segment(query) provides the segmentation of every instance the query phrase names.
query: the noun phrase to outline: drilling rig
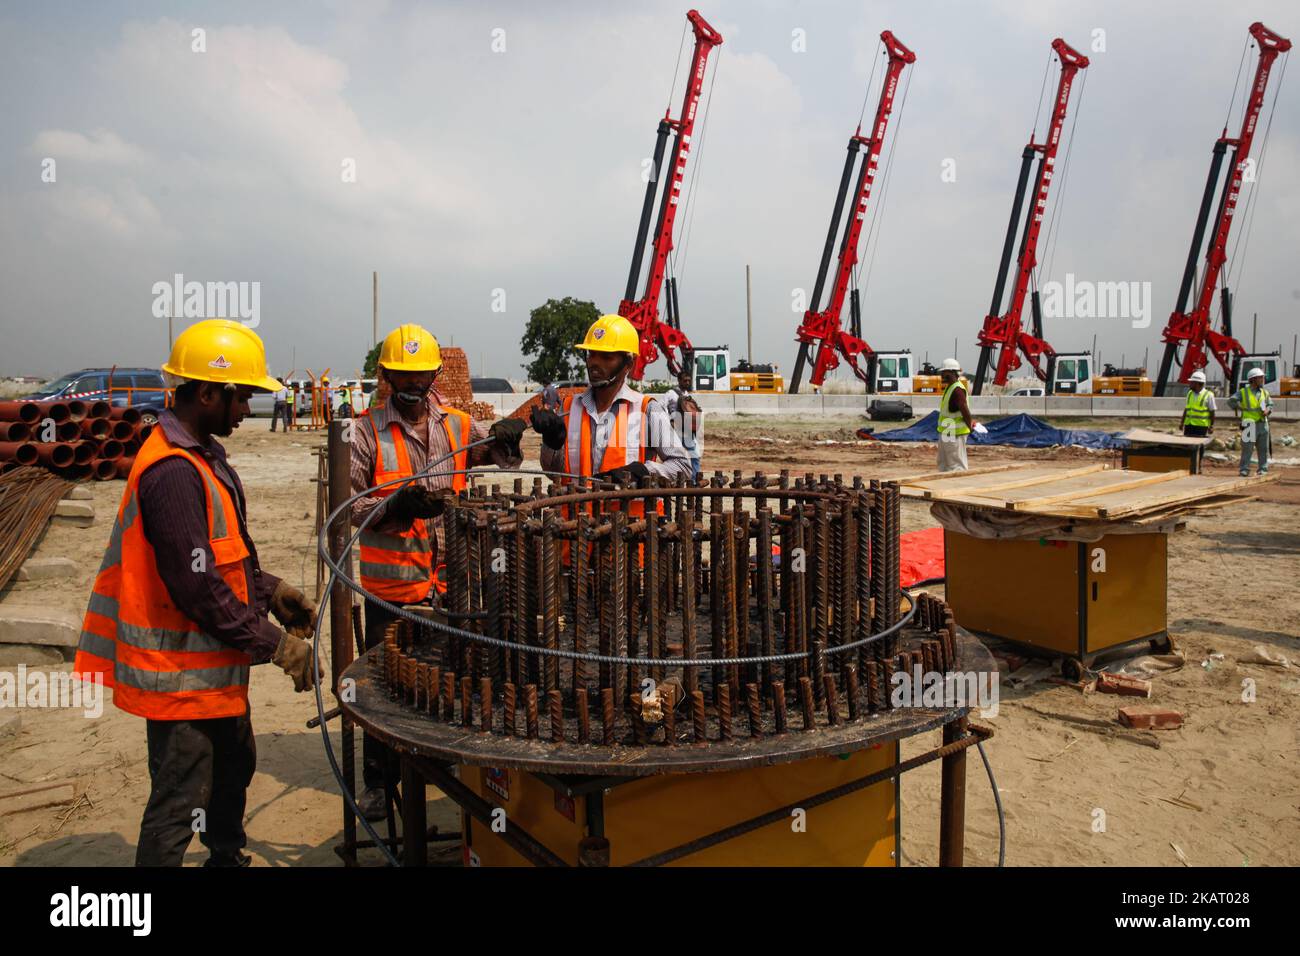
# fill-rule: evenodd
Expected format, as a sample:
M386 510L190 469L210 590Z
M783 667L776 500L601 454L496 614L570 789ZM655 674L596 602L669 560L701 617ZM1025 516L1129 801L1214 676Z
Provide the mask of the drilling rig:
M1256 165L1249 155L1276 57L1290 50L1292 43L1257 21L1248 28L1260 56L1244 108L1240 135L1229 138L1227 123L1213 148L1211 163L1176 304L1162 335L1165 346L1156 385L1156 395L1165 396L1175 360L1180 365L1179 383L1186 384L1192 373L1206 368L1211 354L1223 369L1229 393L1237 388L1242 371L1254 364L1266 370L1266 388L1277 394L1282 363L1280 354L1250 355L1232 333L1232 296L1222 269L1227 261L1227 241L1247 170ZM1205 267L1191 312L1185 309L1197 276L1197 265L1227 148L1233 148L1229 175L1219 199L1214 232L1205 253ZM1220 332L1212 328L1210 314L1216 288L1220 283ZM1180 361L1177 356L1181 345L1184 351Z
M829 228L809 306L798 329L799 349L789 391L797 394L811 349L816 348L810 382L815 387L821 387L827 373L839 366L841 355L871 393L877 390L881 358L893 361L891 370L897 373L899 363L907 363L903 378L910 382L911 353L877 353L862 339L860 291L856 286L849 291L854 268L859 262L858 246L900 77L905 67L915 62L916 56L887 29L880 37L889 58L870 135L863 137L860 125L851 137ZM829 300L825 310L818 310L842 220L855 165L858 169L852 212L845 225ZM850 326L847 332L841 326L841 312L847 294L850 304ZM889 377L896 390L912 390L897 388L897 374ZM859 365L859 356L866 360L866 366Z
M694 46L681 111L675 120L671 115L671 104L658 126L650 177L648 181L624 298L619 305L618 314L627 318L637 330L641 348L629 377L641 381L646 367L656 361L662 354L673 377L681 370L683 356L689 361L691 343L681 329L675 276L667 279L665 296L666 322L659 319L659 298L665 287L665 278L673 245L674 224L683 198L682 187L709 56L714 48L722 44L724 38L693 8L686 15L694 34ZM644 291L640 298L636 297L643 268L651 217L661 181L668 184L661 193L652 252ZM674 133L671 155L665 164L665 151L669 133Z
M1090 60L1057 37L1051 46L1060 64L1060 74L1047 134L1043 142L1036 142L1033 133L1022 154L1022 163L989 312L978 337L980 353L972 394L981 395L995 348L998 352L992 384L1004 386L1010 374L1021 366L1021 352L1039 379L1044 381L1046 393L1090 391L1092 356L1088 353L1058 353L1043 337L1041 301L1034 274L1038 264L1037 247L1072 88L1078 72L1088 67ZM1032 204L1027 213L1019 251L1018 269L1007 313L999 314L1016 234L1020 231L1020 217L1035 153L1039 158ZM1027 333L1021 328L1024 304L1032 284L1034 288L1030 297L1033 333Z

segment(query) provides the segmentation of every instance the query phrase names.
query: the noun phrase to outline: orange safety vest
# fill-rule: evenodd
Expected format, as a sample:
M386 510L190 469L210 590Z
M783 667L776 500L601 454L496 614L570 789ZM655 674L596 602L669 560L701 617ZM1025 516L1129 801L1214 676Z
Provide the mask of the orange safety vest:
M416 519L405 532L387 533L366 529L360 536L360 581L365 589L376 596L392 603L401 604L419 603L425 599L433 582L435 541L425 519ZM368 422L374 435L376 451L371 483L377 485L412 476L413 472L403 432L395 421L380 431L369 411L360 416ZM445 415L443 426L454 454L451 467L460 474L452 475L452 489L458 493L467 486L468 450L470 435L470 415L455 409L438 406ZM386 497L402 486L392 485L375 492L374 497Z
M83 622L74 670L85 681L100 673L106 686L114 687L115 706L135 715L156 720L212 719L246 714L250 657L205 633L175 605L158 571L157 557L139 518L138 484L143 473L156 462L172 456L184 458L196 468L204 487L211 552L218 572L242 603L251 604L249 585L242 563L249 553L241 533L236 500L202 456L171 444L161 428L155 428L137 453ZM192 562L192 555L167 555L163 559Z
M629 403L619 401L613 430L598 468L592 461L592 438L594 422L581 401L574 403L575 395L571 393L564 398L564 412L567 416L568 430L566 435L564 472L588 476L626 466L633 460L644 463L648 458L647 446L649 426L648 408L653 396L644 395L639 409L633 412ZM645 505L642 499L627 501L626 510L631 520L645 517ZM562 551L562 562L567 565L572 560L570 543L565 541ZM560 513L570 521L574 516L572 507L565 505ZM657 514L664 514L663 498L654 500ZM634 430L637 435L636 448L629 448L629 435ZM574 478L560 477L561 484L574 483ZM618 504L610 503L606 509L621 510ZM589 514L593 511L592 504L584 506ZM640 546L638 552L639 559L645 546Z

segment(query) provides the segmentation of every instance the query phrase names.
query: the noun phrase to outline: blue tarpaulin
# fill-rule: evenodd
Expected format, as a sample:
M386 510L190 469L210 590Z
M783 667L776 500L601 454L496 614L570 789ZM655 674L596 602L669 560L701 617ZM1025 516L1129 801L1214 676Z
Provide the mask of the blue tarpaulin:
M968 437L968 445L1009 445L1018 447L1035 448L1069 445L1098 449L1126 448L1129 442L1118 433L1090 430L1060 429L1027 414L1018 414L986 423L987 434L972 433ZM938 412L931 412L924 418L909 427L874 433L870 437L885 441L907 441L934 442L938 440Z

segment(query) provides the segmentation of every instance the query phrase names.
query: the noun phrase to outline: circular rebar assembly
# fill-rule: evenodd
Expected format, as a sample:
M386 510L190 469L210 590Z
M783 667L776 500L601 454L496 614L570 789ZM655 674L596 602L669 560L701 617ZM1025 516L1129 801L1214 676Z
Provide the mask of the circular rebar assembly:
M400 619L388 628L382 652L370 655L371 671L392 698L435 720L471 731L553 744L632 747L698 745L821 730L867 720L890 709L891 676L897 671L947 672L955 663L955 624L944 602L921 593L904 622L899 577L899 491L894 484L808 475L796 480L734 473L730 483L718 472L708 483L667 485L650 478L633 488L601 483L592 491L557 483L544 491L539 478L527 493L520 478L511 490L474 488L454 498L446 513L446 594L429 625Z

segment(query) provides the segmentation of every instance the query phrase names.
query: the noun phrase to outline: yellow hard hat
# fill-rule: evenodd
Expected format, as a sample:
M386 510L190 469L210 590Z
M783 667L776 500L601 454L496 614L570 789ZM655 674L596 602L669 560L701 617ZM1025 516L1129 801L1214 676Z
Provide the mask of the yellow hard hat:
M610 314L602 316L590 327L583 342L575 348L592 351L638 353L640 349L639 336L631 322L623 316Z
M437 371L443 365L437 339L429 332L417 324L403 324L388 334L382 345L378 362L380 366L391 370L415 372L426 371Z
M226 319L211 319L198 322L182 331L175 341L168 362L161 367L163 372L185 379L244 385L262 390L275 391L282 387L278 381L268 375L264 345L260 337L250 328L237 321Z

